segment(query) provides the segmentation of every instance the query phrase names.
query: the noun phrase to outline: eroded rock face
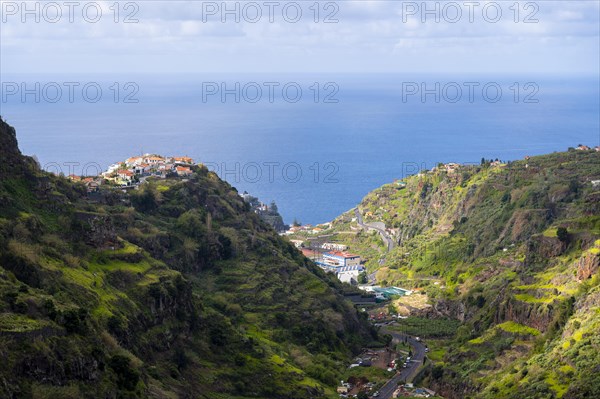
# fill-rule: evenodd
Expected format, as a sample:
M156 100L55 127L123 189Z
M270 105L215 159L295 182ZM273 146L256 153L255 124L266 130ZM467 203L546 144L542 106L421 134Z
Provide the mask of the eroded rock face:
M18 147L15 129L0 118L0 161L0 176L5 176L13 174L21 174L30 169L29 164L34 164L35 162L31 158L23 156Z
M427 312L430 316L437 317L444 317L456 319L462 322L466 321L465 320L466 312L466 308L464 304L459 301L442 300L435 303L432 308L428 308Z
M509 298L500 304L498 310L495 315L495 323L498 324L508 321L513 321L539 330L543 332L547 331L554 317L554 306L541 303L528 303L519 301L513 298Z
M527 250L525 264L529 266L545 262L549 259L562 255L567 248L567 244L554 237L536 236L538 237L532 237L527 243Z
M0 149L3 154L11 152L21 155L20 150L19 152L16 136L16 132L14 128L6 123L0 117Z
M600 255L592 252L588 252L581 257L576 263L577 271L577 279L580 281L590 278L593 274L597 272L600 264Z
M84 236L87 243L96 248L105 248L117 245L117 236L114 225L110 217L93 213L83 212L77 212L76 217L79 224L79 228L78 232Z
M15 129L7 124L0 118L0 154L3 161L0 165L0 174L6 172L14 166L15 162L21 162L21 154L18 148L18 143L16 137L16 133Z

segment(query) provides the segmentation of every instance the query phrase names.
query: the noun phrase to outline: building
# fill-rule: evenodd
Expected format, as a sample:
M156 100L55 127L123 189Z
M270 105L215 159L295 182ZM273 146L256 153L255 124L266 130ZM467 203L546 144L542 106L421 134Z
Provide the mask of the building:
M159 171L163 173L174 170L173 169L173 165L168 163L159 163L157 167L158 171Z
M150 165L145 163L138 163L140 164L136 164L133 168L134 173L139 174L145 174L149 172L150 172Z
M346 252L336 251L332 251L323 253L323 263L328 267L338 267L355 266L359 266L361 261L361 256L357 255Z
M188 176L192 174L192 170L188 167L177 166L176 168L176 172L178 176Z
M321 253L317 251L315 251L311 249L305 248L301 248L301 250L304 256L316 262L317 264L322 265L323 263L323 258Z
M342 385L337 387L337 392L338 394L342 394L347 395L349 392L349 387L344 385Z
M179 164L183 164L192 165L194 162L192 158L185 156L183 157L173 157L171 158L172 162Z
M146 163L152 165L160 163L164 163L165 159L163 157L157 156L147 156L143 158L144 163Z
M296 248L301 248L304 241L302 240L291 239L290 241L294 244Z
M143 163L143 158L139 156L135 157L131 157L124 161L127 166L136 166L142 163Z
M387 299L388 299L392 296L403 296L412 295L413 291L393 286L393 287L385 287L375 286L360 286L359 288L367 292L375 293L377 297L379 295Z
M100 183L96 181L92 180L90 181L86 181L85 183L87 192L89 193L98 192L100 188Z
M359 274L363 272L365 269L364 267L359 265L360 266L350 266L340 267L335 270L337 278L342 282L345 282L351 284L358 284L358 278Z
M348 246L343 244L335 243L323 243L322 246L323 249L337 251L346 251L348 248Z
M134 173L128 170L119 170L117 173L117 175L121 180L126 181L130 181L133 179Z
M108 176L112 174L121 168L122 164L118 163L116 163L109 166L106 172L103 172L102 175L107 176Z

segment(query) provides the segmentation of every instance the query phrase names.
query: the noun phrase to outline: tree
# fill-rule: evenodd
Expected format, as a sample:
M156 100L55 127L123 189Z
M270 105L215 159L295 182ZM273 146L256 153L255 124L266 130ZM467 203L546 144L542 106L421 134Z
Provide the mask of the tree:
M568 243L569 239L569 234L567 228L563 227L559 227L557 230L556 234L558 239L562 242L564 243Z
M151 212L157 208L161 201L161 196L153 185L148 184L143 186L144 187L136 192L130 194L131 201L134 207L140 212Z
M274 213L277 213L278 212L278 208L275 202L276 201L272 201L269 207L269 210Z
M131 367L129 358L121 355L113 355L109 362L109 365L116 375L117 377L117 384L119 388L124 389L130 391L134 390L139 380L139 374L136 370Z
M360 284L364 284L368 283L368 277L366 272L363 272L358 275L358 281Z

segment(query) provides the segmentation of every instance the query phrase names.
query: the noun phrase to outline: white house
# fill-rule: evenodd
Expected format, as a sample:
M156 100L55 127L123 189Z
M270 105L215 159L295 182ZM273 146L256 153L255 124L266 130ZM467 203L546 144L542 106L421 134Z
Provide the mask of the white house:
M160 163L162 163L165 161L163 157L155 156L145 156L144 159L144 163L146 163L152 165Z
M327 250L342 251L346 251L348 248L348 246L343 244L335 243L323 243L322 246L322 248Z
M291 239L290 241L294 244L296 248L301 248L304 241L302 240Z
M137 157L131 157L126 160L125 159L125 164L130 167L140 165L142 162L143 164L143 157L139 156L135 156Z
M346 267L341 267L336 270L336 275L338 279L342 282L353 284L358 284L358 275L364 271L364 266L344 266Z
M117 176L121 179L125 181L130 181L133 179L134 173L128 170L120 170L117 172Z

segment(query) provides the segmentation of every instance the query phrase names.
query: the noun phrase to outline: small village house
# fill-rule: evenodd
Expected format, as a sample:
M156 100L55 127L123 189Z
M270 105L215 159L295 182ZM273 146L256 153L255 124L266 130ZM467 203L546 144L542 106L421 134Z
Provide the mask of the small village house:
M182 164L191 165L195 162L194 161L192 158L185 156L183 157L173 157L171 158L171 162L178 164Z
M305 242L302 240L291 239L290 241L294 244L296 248L301 248L303 243Z
M117 177L123 181L128 182L132 181L134 176L134 174L132 171L128 170L121 170L117 171Z
M192 174L192 170L188 167L177 166L176 168L176 172L178 176L188 176Z
M323 243L322 246L323 249L337 251L346 251L348 248L348 246L343 244L335 243Z

